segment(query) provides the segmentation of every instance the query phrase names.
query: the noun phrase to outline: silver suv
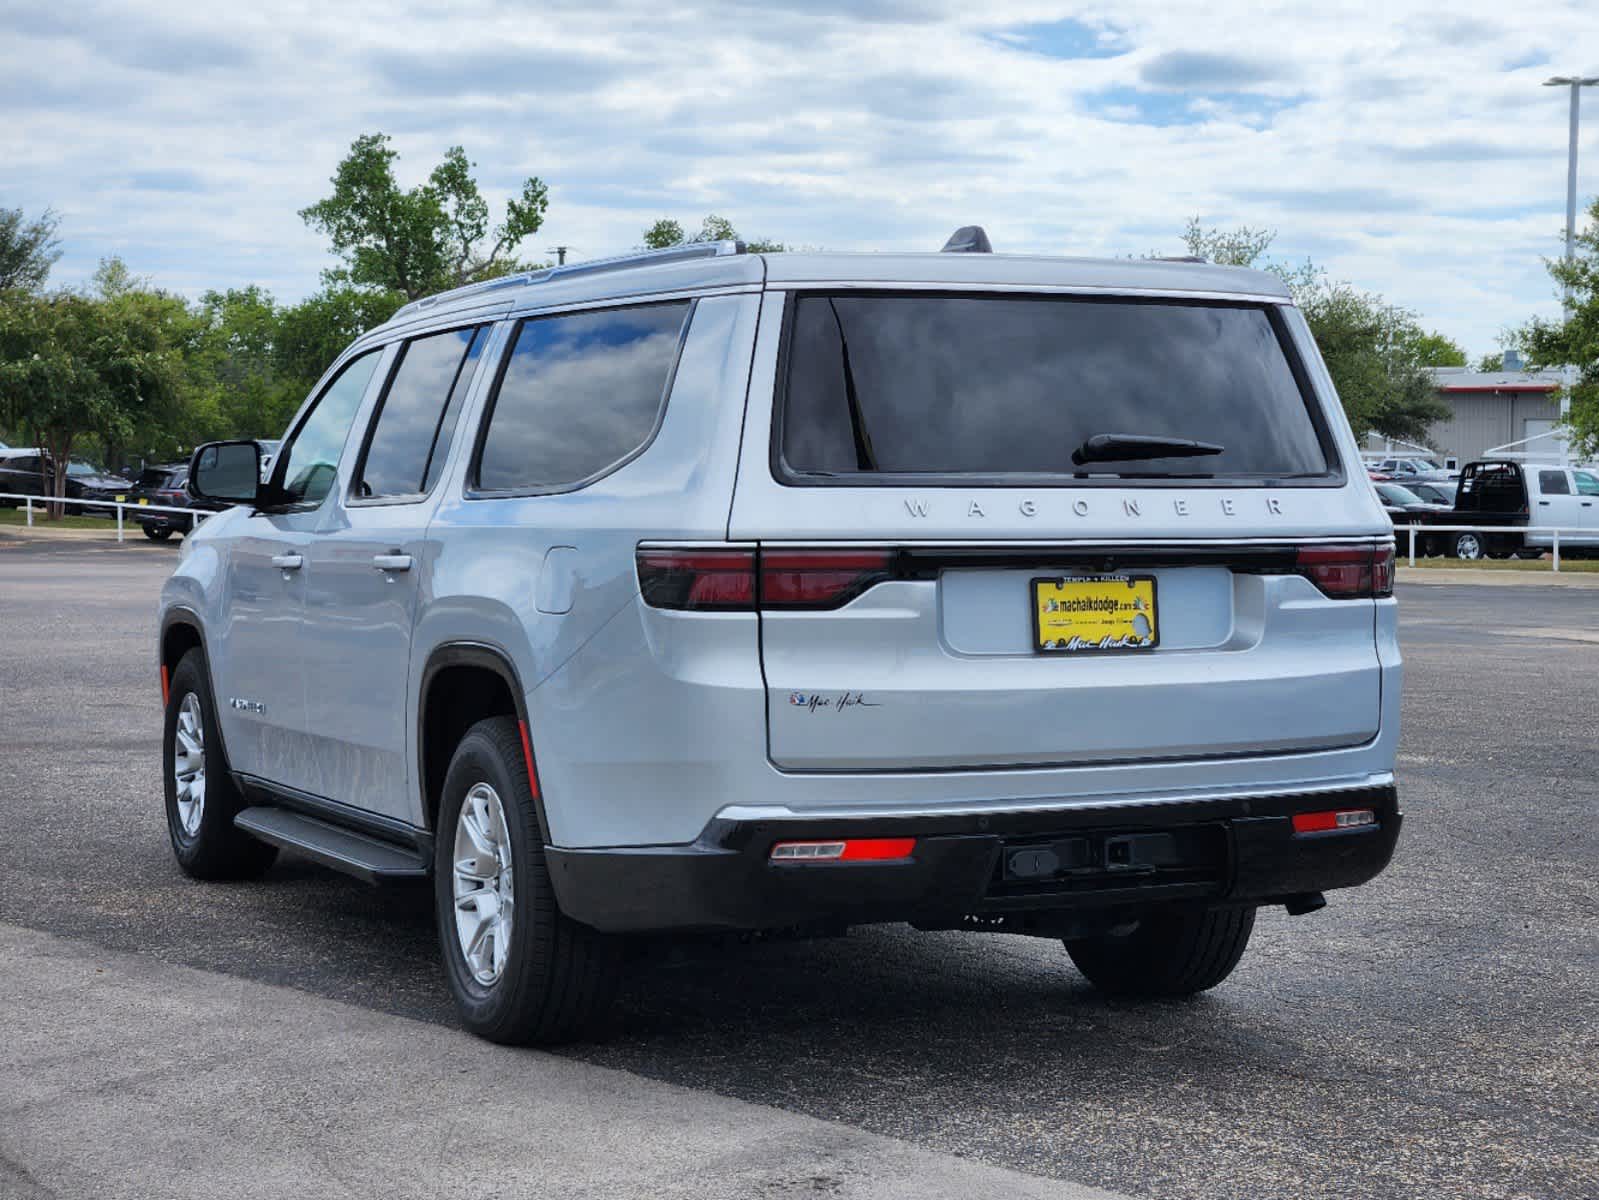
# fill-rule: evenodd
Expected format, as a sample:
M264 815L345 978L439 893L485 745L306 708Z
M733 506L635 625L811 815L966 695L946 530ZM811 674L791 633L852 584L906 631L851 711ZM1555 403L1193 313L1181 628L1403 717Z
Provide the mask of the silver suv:
M447 978L467 1027L499 1042L553 1041L592 1030L616 986L621 935L670 930L828 930L881 921L1057 938L1090 981L1112 994L1181 995L1217 985L1239 961L1262 903L1309 913L1330 889L1365 883L1388 863L1400 828L1393 773L1400 701L1390 532L1305 321L1271 275L1188 262L1078 260L983 253L750 255L729 242L524 274L412 303L339 357L295 419L264 482L255 442L213 443L195 453L191 489L236 505L195 532L163 593L160 626L167 824L180 865L199 878L255 876L284 848L374 882L432 879Z

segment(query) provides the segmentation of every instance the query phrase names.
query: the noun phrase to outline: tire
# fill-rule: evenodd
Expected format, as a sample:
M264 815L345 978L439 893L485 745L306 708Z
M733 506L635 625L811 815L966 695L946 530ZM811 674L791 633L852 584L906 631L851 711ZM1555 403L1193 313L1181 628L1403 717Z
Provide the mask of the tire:
M1542 559L1545 552L1542 548L1530 547L1523 547L1515 552L1515 556L1519 559L1529 561Z
M173 529L168 526L143 525L143 533L148 539L158 542L164 542L172 537Z
M1454 557L1470 561L1480 561L1485 555L1485 547L1482 537L1478 534L1470 532L1461 532L1453 536L1451 543L1451 552Z
M1113 996L1182 998L1216 986L1230 975L1247 947L1256 915L1253 906L1204 910L1169 910L1146 916L1132 933L1122 936L1103 936L1064 943L1077 969L1099 990Z
M447 982L467 1030L501 1044L551 1044L594 1036L602 1029L620 977L621 942L573 921L560 911L545 863L544 848L518 726L510 717L495 717L475 723L457 746L446 775L436 830L434 882L439 939ZM509 932L495 926L505 887L511 890ZM486 919L492 928L478 940L478 958L468 962L468 945ZM457 864L474 863L478 874L457 878ZM469 906L459 903L456 892L480 898Z
M167 824L174 854L182 871L195 878L209 880L246 879L259 877L276 859L277 850L233 826L233 818L246 802L233 781L222 747L205 660L201 651L193 648L182 659L170 677L163 736L163 778ZM199 783L197 810L193 784Z

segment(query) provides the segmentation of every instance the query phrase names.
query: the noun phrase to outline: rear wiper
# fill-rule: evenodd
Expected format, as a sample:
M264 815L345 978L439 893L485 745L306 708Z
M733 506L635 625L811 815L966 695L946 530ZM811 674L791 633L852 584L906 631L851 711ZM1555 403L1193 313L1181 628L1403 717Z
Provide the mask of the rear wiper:
M1072 453L1072 462L1079 466L1089 463L1177 457L1192 457L1224 453L1225 447L1217 444L1193 440L1114 433L1093 435Z
M876 471L878 466L861 407L851 363L850 354L840 315L833 300L829 298L828 302L837 327L841 350L842 370L858 471Z

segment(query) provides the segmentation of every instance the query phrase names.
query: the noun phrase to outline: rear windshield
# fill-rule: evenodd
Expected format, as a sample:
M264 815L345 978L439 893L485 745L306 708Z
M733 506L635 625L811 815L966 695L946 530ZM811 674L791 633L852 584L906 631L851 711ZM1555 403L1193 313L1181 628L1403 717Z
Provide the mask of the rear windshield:
M1332 454L1287 356L1278 322L1265 306L1181 301L1152 302L1107 298L855 294L798 296L788 330L786 383L773 451L777 476L790 483L885 482L956 476L962 481L1016 482L1018 476L1058 484L1107 478L1327 479ZM1073 452L1098 434L1175 439L1221 446L1217 453L1072 463Z

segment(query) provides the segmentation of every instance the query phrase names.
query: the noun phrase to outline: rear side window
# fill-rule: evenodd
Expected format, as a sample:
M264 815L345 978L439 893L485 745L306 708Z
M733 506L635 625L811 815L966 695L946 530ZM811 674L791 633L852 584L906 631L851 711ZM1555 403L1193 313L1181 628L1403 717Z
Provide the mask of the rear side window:
M460 399L470 385L471 371L487 330L468 328L416 338L405 345L375 417L357 477L356 498L385 498L415 496L426 492L443 468Z
M530 319L519 327L482 434L476 480L481 491L566 491L589 482L631 458L650 441L659 422L691 303L683 302L611 309Z
M1101 478L1319 479L1332 476L1330 442L1295 372L1275 317L1264 306L1065 297L865 295L799 295L793 308L786 350L786 383L773 458L778 477L789 483L925 481L929 477L1001 483L1027 479L1064 483ZM1072 453L1098 434L1204 441L1224 447L1219 454L1073 463Z
M1539 489L1543 495L1571 495L1571 488L1568 479L1563 471L1549 470L1541 470L1539 474Z
M1599 477L1589 472L1577 471L1573 473L1578 494L1585 495L1599 495Z

